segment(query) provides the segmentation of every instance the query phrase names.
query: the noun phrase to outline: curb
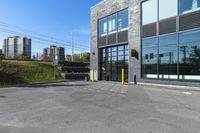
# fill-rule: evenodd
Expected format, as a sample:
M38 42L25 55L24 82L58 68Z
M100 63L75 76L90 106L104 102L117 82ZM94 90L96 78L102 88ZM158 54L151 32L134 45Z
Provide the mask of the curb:
M200 87L186 86L172 85L160 84L146 83L142 82L138 82L137 85L144 86L150 86L159 87L163 87L175 90L183 90L196 91L200 91ZM131 82L129 83L132 85L135 83Z
M26 87L36 85L46 84L51 83L49 84L54 83L68 82L72 81L74 80L59 80L57 81L43 82L30 83L24 84L20 84L10 85L0 86L0 88L5 88L18 87Z

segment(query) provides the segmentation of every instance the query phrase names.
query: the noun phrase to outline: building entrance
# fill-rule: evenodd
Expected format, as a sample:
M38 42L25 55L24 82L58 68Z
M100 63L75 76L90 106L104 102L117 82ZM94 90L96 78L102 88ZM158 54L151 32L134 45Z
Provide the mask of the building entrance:
M125 80L127 83L128 79L128 65L129 55L128 48L128 44L123 44L125 45L122 45L111 47L104 48L100 49L100 80L113 81L121 81L122 79L122 68L124 68L125 72Z

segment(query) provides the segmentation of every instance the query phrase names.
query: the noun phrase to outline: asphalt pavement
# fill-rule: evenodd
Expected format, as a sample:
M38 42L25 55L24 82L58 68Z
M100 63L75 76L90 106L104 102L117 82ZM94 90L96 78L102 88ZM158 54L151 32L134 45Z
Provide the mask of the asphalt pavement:
M0 133L200 133L200 91L190 91L165 88L161 87L127 85L122 86L119 82L89 82L79 81L77 82L66 82L47 84L42 84L20 87L0 88Z

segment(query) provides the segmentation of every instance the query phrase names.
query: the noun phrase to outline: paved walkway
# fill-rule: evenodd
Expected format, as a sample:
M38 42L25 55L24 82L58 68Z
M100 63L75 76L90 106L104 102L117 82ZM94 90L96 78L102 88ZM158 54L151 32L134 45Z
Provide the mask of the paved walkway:
M97 82L93 83L89 82L68 82L52 84L47 84L35 85L27 87L17 87L0 89L0 133L200 133L200 92L196 91L190 92L185 92L182 90L174 90L163 88L143 86L126 85L122 87L120 83L112 82Z

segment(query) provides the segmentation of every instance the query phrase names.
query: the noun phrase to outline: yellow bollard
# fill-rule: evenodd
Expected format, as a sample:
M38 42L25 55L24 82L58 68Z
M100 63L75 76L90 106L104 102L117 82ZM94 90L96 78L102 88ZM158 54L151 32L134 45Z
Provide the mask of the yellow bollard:
M92 81L94 81L94 69L92 69Z
M124 69L122 69L122 85L124 85L125 80Z

